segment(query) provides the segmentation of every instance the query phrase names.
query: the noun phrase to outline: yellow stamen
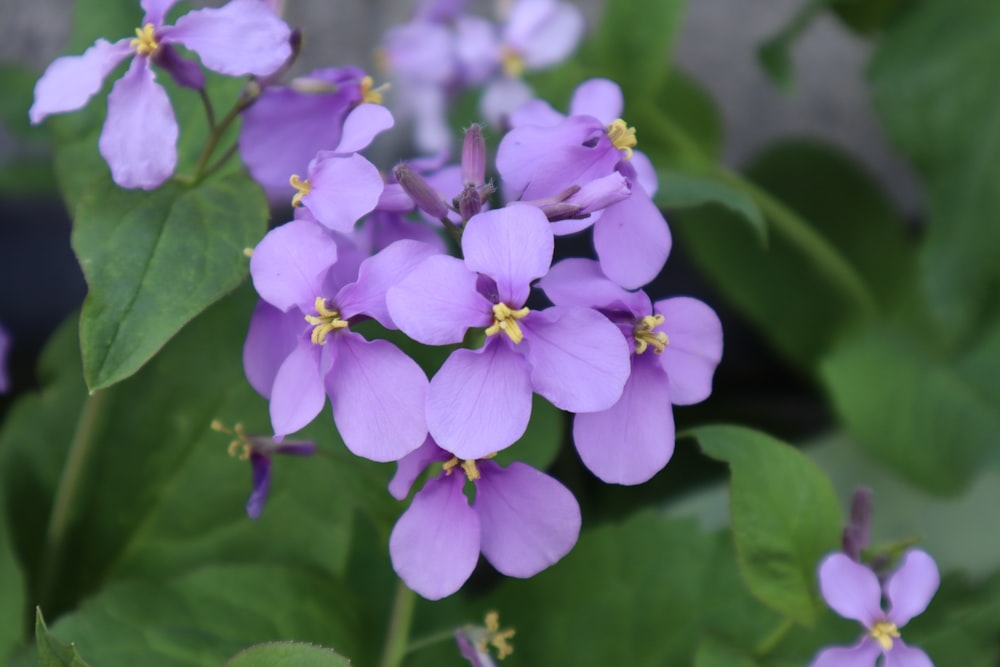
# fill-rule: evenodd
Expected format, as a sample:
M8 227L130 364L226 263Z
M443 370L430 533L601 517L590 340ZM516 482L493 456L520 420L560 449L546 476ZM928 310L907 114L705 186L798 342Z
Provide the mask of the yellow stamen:
M497 657L501 660L513 653L513 646L508 642L516 633L515 628L508 628L500 631L497 611L491 611L486 614L485 621L488 635L487 635L489 643L497 650Z
M303 180L296 174L294 174L290 177L289 182L298 192L292 197L292 206L295 207L300 206L302 198L311 192L311 185L308 179Z
M900 634L896 625L888 621L879 621L874 624L869 634L878 641L884 651L889 651L893 645L893 638L899 638Z
M487 336L499 333L502 329L516 345L523 340L523 333L516 321L522 319L531 311L526 307L517 310L513 310L503 303L493 305L494 320L494 324L487 328L485 332Z
M515 50L508 46L504 46L501 50L501 63L504 73L511 78L520 78L525 69L525 63L523 57Z
M155 28L153 23L147 23L141 28L136 28L136 37L130 41L130 46L140 55L148 55L154 52L159 48L159 44L155 38Z
M362 97L362 101L365 103L382 104L383 100L383 93L390 88L390 83L386 83L374 88L374 82L371 76L364 76L360 83L360 89Z
M214 431L235 436L235 439L230 442L227 449L229 456L243 460L249 459L251 451L251 446L248 438L244 430L242 423L236 423L233 429L228 428L218 420L213 420L210 426Z
M314 306L319 316L306 315L305 320L310 324L314 326L311 336L311 340L314 344L321 345L325 344L327 336L333 331L349 327L349 322L341 319L338 311L327 307L325 298L319 296L315 298Z
M655 332L654 329L663 324L665 318L661 315L644 316L635 326L633 331L633 335L635 342L635 350L636 354L643 354L650 345L654 348L654 353L658 355L663 353L664 349L669 343L667 334L663 332Z
M464 471L468 481L475 481L480 479L481 475L476 464L476 460L489 459L495 457L497 453L493 452L479 459L462 460L455 456L443 464L443 469L447 475L451 475L454 470L459 467Z
M625 160L631 159L633 153L632 148L637 145L636 132L635 127L628 126L624 120L620 118L613 121L607 128L608 135L614 146L620 150L625 151Z
M243 249L243 255L248 258L251 258L253 254L254 250L254 248L248 247Z

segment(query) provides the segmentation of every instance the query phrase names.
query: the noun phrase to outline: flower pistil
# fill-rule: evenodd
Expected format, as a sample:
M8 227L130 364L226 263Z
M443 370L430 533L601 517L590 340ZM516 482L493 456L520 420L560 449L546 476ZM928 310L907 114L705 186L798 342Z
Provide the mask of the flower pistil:
M523 340L523 333L517 321L523 318L531 311L526 307L517 310L513 310L508 306L502 302L492 306L494 317L494 324L489 327L485 330L486 335L493 335L501 331L505 332L516 345Z
M875 623L870 630L870 635L878 641L884 651L889 651L893 645L893 638L899 638L900 634L896 625L891 622L883 620Z
M636 128L628 125L623 119L619 118L610 123L607 128L608 137L616 148L625 152L625 160L631 159L633 153L632 149L637 145Z
M655 328L663 324L664 318L661 314L644 316L636 324L633 331L633 335L635 342L635 350L636 354L641 354L645 352L649 346L652 346L655 354L662 354L665 348L669 343L667 334L663 332L655 332Z
M155 52L159 48L159 44L155 37L155 28L154 24L150 22L141 27L135 29L136 37L130 40L130 46L140 55L149 55Z
M340 318L339 312L328 307L325 297L316 296L314 307L319 315L306 315L305 320L314 327L311 335L311 339L314 344L321 345L325 344L328 334L336 330L347 328L350 323Z

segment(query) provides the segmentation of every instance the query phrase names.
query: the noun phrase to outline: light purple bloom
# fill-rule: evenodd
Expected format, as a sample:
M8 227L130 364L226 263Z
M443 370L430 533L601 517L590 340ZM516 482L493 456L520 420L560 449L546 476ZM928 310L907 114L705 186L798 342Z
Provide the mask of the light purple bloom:
M368 340L349 329L353 323L371 318L390 328L395 328L385 305L385 292L419 262L436 253L434 248L405 239L358 263L361 253L351 253L355 261L339 256L338 244L326 230L310 221L296 220L270 231L254 251L251 261L252 280L262 299L254 312L244 350L244 368L251 385L270 401L270 415L276 436L283 436L307 425L321 410L328 394L335 421L346 446L354 453L376 461L394 461L421 445L427 433L424 411L428 380L419 365L386 340Z
M632 349L630 374L620 399L609 409L575 415L573 433L575 446L587 468L606 483L637 484L647 481L667 464L674 450L674 428L672 405L690 405L704 400L711 392L713 374L721 358L723 342L721 323L713 310L700 301L687 297L674 297L652 303L644 291L628 292L605 277L595 261L577 258L565 260L555 265L538 284L551 301L560 306L588 306L597 309L618 325Z
M127 58L134 55L134 60L124 76L116 82L108 98L108 111L99 142L100 151L110 167L114 181L122 187L154 189L172 175L176 165L178 127L167 93L156 81L153 64L166 68L183 85L198 85L200 72L173 51L173 44L179 44L198 54L203 65L213 71L232 76L267 75L280 68L291 54L289 42L291 32L266 3L259 0L233 0L221 8L207 8L187 13L173 26L163 25L165 14L177 0L140 0L145 15L135 38L125 38L113 43L100 39L81 56L63 56L52 62L35 86L34 102L29 112L32 123L40 123L47 115L80 109L101 89L105 77Z
M423 446L399 462L399 469L390 487L394 496L403 500L416 478L427 464L436 461L446 462L441 473L427 481L395 525L390 537L390 553L394 569L409 587L426 598L436 600L457 592L474 570L481 552L498 571L509 576L524 578L531 577L561 559L577 542L581 521L579 506L571 492L556 480L523 463L513 463L504 468L489 460L459 460L428 439ZM475 500L471 507L463 491L467 480L476 486Z
M925 610L937 589L940 581L938 569L933 559L924 550L912 549L905 553L897 570L881 586L877 575L873 571L842 553L833 553L822 561L819 568L819 580L821 592L828 605L841 616L858 621L867 631L859 643L851 647L833 647L822 650L810 663L810 667L874 667L879 655L883 657L883 667L934 667L929 658L921 649L905 645L900 637L899 629ZM889 611L883 611L881 601L883 597L888 601Z
M11 384L8 369L8 358L11 342L11 337L4 327L0 324L0 395L10 391Z
M628 375L628 345L618 329L607 318L590 308L565 305L534 311L525 307L532 280L547 274L552 258L554 238L546 217L536 207L517 205L482 213L469 220L462 237L464 260L443 256L429 257L387 293L387 303L394 322L410 337L427 345L459 344L469 328L483 328L487 339L480 349L459 349L452 353L431 381L427 404L427 419L430 433L442 447L463 459L477 459L509 446L525 432L530 416L532 391L537 392L561 409L576 412L604 411L618 400Z

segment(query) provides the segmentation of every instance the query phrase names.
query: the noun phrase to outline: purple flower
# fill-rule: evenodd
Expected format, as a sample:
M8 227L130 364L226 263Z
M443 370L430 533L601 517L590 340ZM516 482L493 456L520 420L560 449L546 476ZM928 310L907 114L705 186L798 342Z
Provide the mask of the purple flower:
M427 433L424 411L428 380L419 365L386 340L369 340L350 330L351 325L369 318L395 329L385 305L385 291L422 260L436 253L434 248L409 240L399 241L361 262L360 252L338 258L338 244L326 230L312 222L299 219L270 231L253 252L250 269L255 286L262 299L254 312L244 349L244 368L251 385L270 401L270 414L275 434L280 437L304 427L319 413L329 395L335 421L346 446L356 454L377 461L393 461L420 446Z
M879 655L883 656L883 667L933 667L932 662L921 649L907 646L901 641L899 630L914 617L924 611L938 588L940 580L938 569L933 559L925 551L913 549L906 552L898 569L888 578L883 587L873 571L842 553L833 553L822 561L819 568L820 589L827 604L840 615L860 622L867 632L854 647L833 647L822 650L810 663L810 667L874 667ZM881 605L883 595L889 604L889 611L883 611Z
M501 660L513 653L513 648L508 641L515 635L515 630L511 628L500 630L499 617L497 611L489 611L485 617L485 626L468 624L455 630L455 639L462 657L466 659L474 667L496 667L490 652L490 646L497 651L497 657Z
M233 0L221 8L209 8L190 12L181 17L174 26L163 26L165 14L177 0L140 0L145 15L134 39L125 38L113 43L100 39L81 56L63 56L52 62L35 86L34 102L29 112L32 123L40 123L47 115L81 109L102 86L104 78L126 58L136 56L126 74L116 82L108 98L108 111L99 142L100 152L109 165L114 181L122 187L154 189L170 177L176 167L178 126L166 91L157 83L152 63L164 67L183 85L201 87L203 77L194 65L177 54L172 45L179 44L197 53L206 68L231 76L270 74L282 66L291 54L289 29L264 2L257 0Z
M394 322L411 338L428 345L461 343L468 328L482 329L487 341L480 349L458 349L451 354L431 381L427 403L427 419L430 433L443 448L464 459L477 459L509 446L525 432L530 416L532 391L537 392L561 409L579 413L607 409L618 400L628 375L628 346L615 325L594 309L572 306L560 306L534 311L526 307L531 281L546 274L551 263L554 238L547 219L536 207L515 205L482 213L469 220L462 237L463 260L445 256L429 257L387 293L387 303Z
M8 358L11 342L11 337L4 327L0 324L0 394L4 394L10 391L11 384L8 369Z
M412 484L428 463L444 462L441 472L426 482L394 527L390 537L390 553L394 569L409 587L426 598L434 600L453 594L464 584L477 564L480 552L500 573L519 578L530 577L558 561L573 548L578 538L581 521L579 506L570 491L554 479L523 463L513 463L504 468L489 460L461 460L442 449L429 438L422 447L400 461L397 473L389 487L396 499L404 499ZM471 506L464 492L466 481L475 483L475 500Z
M213 430L231 435L235 438L229 445L229 455L244 460L249 460L251 464L253 487L246 504L246 511L250 519L257 519L261 514L269 492L271 463L270 456L274 454L282 454L298 456L312 456L316 451L315 442L295 440L282 440L278 438L245 433L242 424L237 423L233 429L227 428L218 421L213 421L211 425Z
M647 481L667 464L674 450L674 424L671 406L694 404L707 398L711 392L713 374L721 358L723 341L721 323L713 310L700 301L687 297L674 297L653 303L644 291L628 292L605 277L595 261L584 259L568 259L556 264L538 284L551 301L560 306L588 306L597 309L617 325L632 349L630 374L620 399L609 409L575 415L573 432L575 446L587 468L606 483L637 484Z

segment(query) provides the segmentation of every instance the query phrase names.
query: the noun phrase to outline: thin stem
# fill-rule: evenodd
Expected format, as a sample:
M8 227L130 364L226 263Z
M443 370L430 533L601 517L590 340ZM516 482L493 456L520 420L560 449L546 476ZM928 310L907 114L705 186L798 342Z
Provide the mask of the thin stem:
M244 107L243 103L236 103L219 124L211 131L197 163L193 179L195 183L205 176L207 165L219 142L226 131L235 120Z
M786 617L766 636L757 644L753 651L754 658L760 658L764 657L774 650L786 636L795 627L795 622L793 619Z
M96 442L95 437L101 421L102 411L107 401L108 391L99 391L90 395L84 403L59 481L48 523L38 594L38 598L43 606L50 602L49 597L62 561L68 529L78 504L86 464Z
M442 217L440 220L446 229L453 238L457 244L461 247L462 235L462 229L446 217Z
M431 645L445 641L454 640L455 636L455 629L450 629L434 633L415 640L409 643L406 648L406 655Z
M210 99L205 89L201 87L198 91L205 110L210 131L214 131L216 127L216 121L214 109Z
M400 580L398 584L389 623L382 659L380 663L381 667L400 667L407 652L409 633L416 601L416 594L411 590Z
M234 143L226 151L222 156L221 156L206 169L202 177L207 177L222 167L238 150L238 143Z

